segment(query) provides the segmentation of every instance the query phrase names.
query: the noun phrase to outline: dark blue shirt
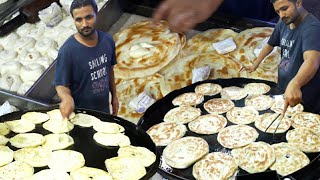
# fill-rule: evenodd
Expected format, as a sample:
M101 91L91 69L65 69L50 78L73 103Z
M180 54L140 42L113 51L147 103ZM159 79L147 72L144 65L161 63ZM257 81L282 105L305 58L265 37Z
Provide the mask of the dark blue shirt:
M98 31L98 44L94 47L88 47L77 41L73 35L69 37L59 51L57 59L54 80L54 85L56 86L60 85L67 86L70 88L75 104L76 108L83 108L97 110L109 113L109 91L110 67L116 64L115 49L115 44L113 38L105 32Z
M320 22L316 17L309 13L303 20L296 28L292 29L283 22L279 21L275 28L273 33L270 38L268 44L272 46L281 46L281 61L279 66L278 77L278 83L280 87L284 90L297 73L300 67L304 61L303 54L305 51L312 50L320 51L320 43L319 39L320 31ZM320 113L320 70L318 70L312 80L311 80L302 88L303 100L303 104L307 110L312 111L316 113Z

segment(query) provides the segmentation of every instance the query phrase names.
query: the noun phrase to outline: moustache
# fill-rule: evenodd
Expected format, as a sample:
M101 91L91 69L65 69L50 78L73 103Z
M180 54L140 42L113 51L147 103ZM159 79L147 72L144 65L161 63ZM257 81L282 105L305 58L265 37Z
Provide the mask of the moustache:
M90 27L85 27L80 30L82 31L89 30L93 29Z

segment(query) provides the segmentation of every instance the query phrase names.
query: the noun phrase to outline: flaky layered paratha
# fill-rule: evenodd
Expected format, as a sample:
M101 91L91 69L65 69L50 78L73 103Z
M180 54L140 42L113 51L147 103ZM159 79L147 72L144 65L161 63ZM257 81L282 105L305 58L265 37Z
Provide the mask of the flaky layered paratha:
M185 125L172 122L164 122L154 125L147 130L147 134L151 137L152 141L157 145L155 146L165 146L167 145L171 142L184 136L187 130L187 129Z
M198 34L194 36L190 39L188 40L186 45L182 50L182 55L185 56L197 54L206 53L217 53L215 49L213 48L212 43L216 43L224 40L230 37L234 38L239 34L230 29L211 29L206 31L205 31Z
M16 133L24 133L29 132L35 129L35 124L29 121L25 120L15 120L11 121L7 121L6 124L8 128L12 131Z
M286 138L288 142L301 150L301 151L306 152L320 152L320 137L311 130L307 128L300 128L302 127L291 130L289 130L286 135Z
M259 111L267 110L268 109L273 105L274 101L275 100L271 97L267 95L253 95L255 96L250 96L245 99L245 106L250 106L254 108Z
M201 111L200 109L188 106L180 106L175 108L174 108L167 112L165 115L163 120L166 122L172 122L185 124L190 122L194 120L199 116L201 115Z
M238 167L233 158L229 155L225 153L219 152L215 152L207 154L204 158L203 158L194 164L192 172L193 176L198 180L204 180L215 179L224 180L228 179L234 174Z
M276 158L275 157L275 153L272 147L268 144L264 142L255 142L243 147L235 149L232 150L231 153L237 165L244 170L250 173L254 173L263 172L269 168L274 162Z
M269 37L272 33L273 32L273 28L265 27L258 27L256 28L248 29L240 32L235 38L234 40L237 45L237 49L229 54L236 59L242 64L248 66L252 65L252 63L256 58L256 56L254 52L255 48L260 45L260 44L264 39Z
M59 150L64 149L74 144L74 141L72 137L66 134L62 133L60 134L49 134L44 136L45 140L46 140L44 144L41 146L52 151L55 150Z
M205 83L203 84L197 85L195 89L195 92L200 94L213 96L220 93L222 89L222 88L219 84L211 83Z
M42 134L34 133L24 133L22 134L18 134L11 138L10 139L10 144L15 147L17 148L34 147L44 144L45 140L44 136Z
M231 125L221 130L218 134L217 139L218 141L223 147L230 148L230 149L242 147L247 145L253 142L257 139L259 135L257 131L253 128L247 125Z
M277 68L273 70L266 70L260 67L258 67L255 71L251 72L248 72L246 71L241 74L241 77L250 79L254 79L265 80L273 82L278 82L278 68Z
M204 103L204 108L208 113L213 114L222 114L227 112L233 108L234 107L234 103L230 100L229 99L215 98L216 99L212 99Z
M174 90L179 89L186 86L191 84L192 80L192 69L207 66L211 68L209 79L240 77L240 70L241 66L238 62L233 59L219 54L208 53L206 54L192 55L175 61L171 63L162 69L159 73L164 76L165 84L164 82L165 87L162 92L166 94Z
M271 110L277 113L282 113L284 106L284 102L285 102L283 98L281 96L276 98L275 97L275 101L274 103L271 107ZM290 117L296 113L303 112L304 108L302 104L297 104L296 106L292 107L288 107L286 112L285 115Z
M278 174L283 175L281 176L286 176L301 169L307 165L310 161L308 157L300 150L292 145L288 143L277 143L279 144L275 144L271 145L275 152L276 157L276 161L275 162L270 168L272 170L276 170Z
M220 131L227 125L227 121L225 117L221 115L213 114L208 114L197 117L194 121L193 121L188 124L189 129L194 132L200 134L214 134L219 132Z
M201 94L193 92L187 92L189 93L184 93L178 96L172 100L172 104L176 106L184 105L189 106L194 106L199 104L203 102L204 98L205 97Z
M251 107L235 107L228 111L226 115L229 121L235 124L249 124L253 122L258 118L259 114L259 112L253 108Z
M244 89L244 88L239 87L235 86L231 86L229 87L224 87L221 92L221 97L225 99L235 100L239 100L247 96L247 92Z
M295 114L294 114L291 119L292 121L292 125L294 128L305 127L310 129L315 133L318 135L320 135L320 115L307 112L300 112Z
M13 157L14 153L8 146L1 146L0 144L0 167L12 162L13 161Z
M245 90L248 95L261 95L265 94L271 90L270 86L264 83L249 83L248 85L247 83L244 87Z
M283 133L287 131L291 126L291 121L288 117L284 116L281 121L281 116L280 116L275 120L278 114L274 113L266 113L261 115L260 115L255 122L255 127L264 132L268 127L267 133ZM272 124L269 128L269 126L272 122Z
M156 100L158 100L163 97L162 93L161 92L161 85L162 79L163 77L159 74L154 74L154 75L142 78L131 79L129 80L117 79L116 83L118 100L119 100L119 109L118 116L130 121L134 123L137 123L140 118L143 114L141 114L137 112L133 109L129 107L129 103L142 92L146 92L150 93L152 97Z
M121 30L113 36L114 37L116 48L117 65L115 67L115 76L119 78L125 79L143 77L148 76L154 74L169 63L170 61L174 59L180 50L182 45L180 39L179 33L170 32L167 22L163 21L159 22L158 26L153 25L151 21L141 21Z
M38 112L28 112L26 113L21 116L21 120L26 120L31 122L35 124L39 124L44 122L48 120L49 120L49 115L44 113Z
M163 151L163 157L166 163L173 168L182 169L189 167L192 164L207 154L208 154L209 150L209 146L207 142L204 139L197 137L188 136L174 141L167 146Z

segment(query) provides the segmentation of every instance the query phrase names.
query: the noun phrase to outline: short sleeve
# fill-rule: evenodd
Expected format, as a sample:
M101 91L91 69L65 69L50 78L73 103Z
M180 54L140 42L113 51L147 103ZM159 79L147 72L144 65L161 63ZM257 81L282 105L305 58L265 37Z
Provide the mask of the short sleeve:
M281 21L279 21L276 25L269 39L268 44L273 47L278 46L280 46L280 25Z
M318 36L319 38L320 32L320 24L311 24L311 26L303 30L302 41L302 51L304 52L309 50L313 50L320 51L320 42Z
M59 51L58 56L56 59L55 72L54 76L54 80L53 84L54 86L63 85L70 85L72 80L72 59L65 50L61 48Z

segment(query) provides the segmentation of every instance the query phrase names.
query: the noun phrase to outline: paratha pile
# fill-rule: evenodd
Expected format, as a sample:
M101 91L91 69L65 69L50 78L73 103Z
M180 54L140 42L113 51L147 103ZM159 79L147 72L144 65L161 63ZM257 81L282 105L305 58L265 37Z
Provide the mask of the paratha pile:
M137 123L140 118L143 114L141 114L137 112L133 109L129 107L129 103L142 92L147 92L156 100L158 100L163 97L163 95L161 91L161 85L162 79L163 77L159 74L155 74L150 76L141 78L130 79L126 80L122 79L117 79L116 84L118 100L119 100L119 109L118 116L128 120L134 123Z
M154 74L174 59L181 49L182 45L179 34L177 33L170 32L167 21L162 21L156 26L153 25L151 21L141 21L121 30L113 36L114 37L116 48L117 65L115 67L115 77L125 79L143 77L148 76Z

